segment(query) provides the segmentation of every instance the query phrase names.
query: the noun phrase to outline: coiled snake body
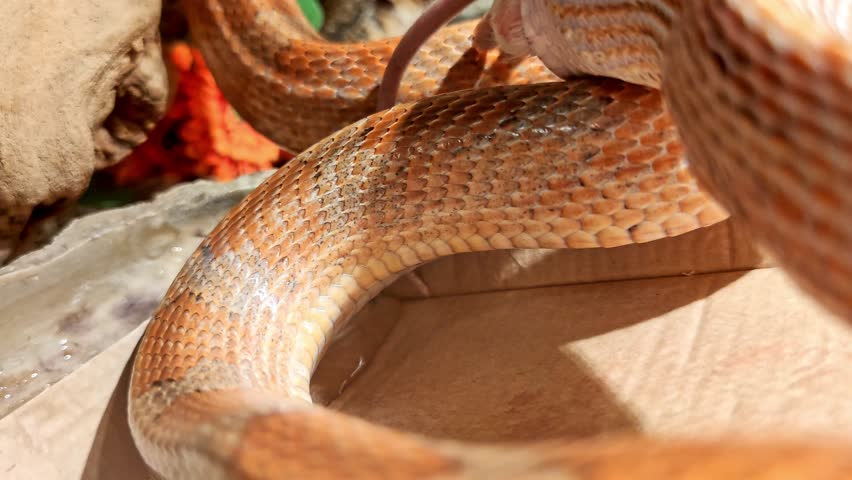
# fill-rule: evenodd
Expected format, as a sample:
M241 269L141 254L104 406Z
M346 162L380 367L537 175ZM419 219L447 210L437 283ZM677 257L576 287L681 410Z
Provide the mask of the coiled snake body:
M131 430L146 463L165 478L578 478L852 478L852 450L842 446L679 443L632 439L504 445L470 445L390 430L310 404L309 379L329 339L368 300L401 273L445 254L506 248L580 248L611 247L676 235L724 220L727 210L743 216L801 284L846 318L852 318L852 280L849 128L852 118L848 104L852 67L844 35L850 6L844 1L723 0L589 1L496 1L481 40L514 54L535 53L561 77L579 73L604 74L646 86L596 78L558 80L539 62L471 49L472 23L443 28L416 56L402 82L400 106L374 114L377 84L396 43L392 40L344 45L325 44L309 29L289 0L186 0L191 29L224 93L256 128L286 146L303 151L242 202L208 236L181 271L147 329L134 362L129 403ZM722 207L699 189L690 172L694 172ZM666 100L654 89L661 81Z

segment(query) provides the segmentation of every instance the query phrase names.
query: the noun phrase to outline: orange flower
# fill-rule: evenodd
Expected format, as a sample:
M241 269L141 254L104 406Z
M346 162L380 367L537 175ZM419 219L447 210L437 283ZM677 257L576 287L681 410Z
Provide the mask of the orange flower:
M142 183L158 183L167 185L198 178L211 178L224 181L249 173L273 168L292 156L257 132L237 115L217 87L198 50L184 43L176 43L169 49L167 57L177 74L177 85L174 99L167 113L158 123L145 142L109 171L115 183L121 186L138 185Z

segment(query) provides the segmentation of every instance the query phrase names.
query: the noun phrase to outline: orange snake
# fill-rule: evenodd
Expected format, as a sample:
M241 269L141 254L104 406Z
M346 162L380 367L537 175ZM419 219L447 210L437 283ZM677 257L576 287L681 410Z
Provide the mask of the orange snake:
M563 77L582 72L616 77L662 90L597 78L580 78L538 85L490 86L556 80L538 61L471 49L473 23L445 27L421 48L403 78L399 106L374 114L377 84L397 41L342 45L324 44L303 20L291 0L185 0L192 32L225 95L257 129L284 145L303 152L252 193L213 230L183 268L148 327L134 360L129 405L131 432L146 462L163 478L396 478L650 479L655 478L852 478L852 448L838 445L671 442L634 438L507 445L472 445L392 430L311 404L309 379L328 341L360 307L398 275L434 258L459 252L512 248L611 247L676 235L724 220L726 210L743 217L800 284L845 318L852 319L852 191L849 132L852 110L843 100L852 92L852 59L844 37L851 6L847 1L765 0L659 0L498 0L476 39L517 55L533 53ZM691 171L725 209L699 190Z

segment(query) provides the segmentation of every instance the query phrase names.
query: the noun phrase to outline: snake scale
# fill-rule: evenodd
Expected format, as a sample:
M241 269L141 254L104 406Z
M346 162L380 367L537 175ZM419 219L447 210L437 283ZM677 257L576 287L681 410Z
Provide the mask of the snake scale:
M130 429L146 463L163 479L292 478L593 479L852 478L852 450L848 445L673 441L627 438L506 445L467 444L388 429L310 403L309 380L329 340L357 310L397 276L435 258L461 252L514 248L610 248L677 235L724 220L729 212L743 217L799 283L846 319L852 318L850 143L852 63L846 38L851 2L840 0L610 0L498 0L482 23L461 23L443 28L419 49L401 80L398 106L375 113L379 82L398 40L330 45L310 29L291 0L185 0L191 30L226 97L258 130L291 149L304 150L230 212L190 257L149 324L134 360L129 399ZM573 77L581 72L615 78Z

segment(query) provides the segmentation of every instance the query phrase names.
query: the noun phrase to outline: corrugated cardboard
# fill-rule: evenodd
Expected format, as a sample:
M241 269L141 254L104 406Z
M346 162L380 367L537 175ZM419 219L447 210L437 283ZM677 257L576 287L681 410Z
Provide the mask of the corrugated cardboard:
M331 349L318 372L311 390L317 401L382 424L436 436L483 441L584 437L630 431L662 436L769 435L774 437L800 435L829 436L852 440L852 330L801 293L783 272L752 248L747 233L731 221L670 240L609 250L502 252L465 255L443 259L399 280L369 305ZM0 421L0 476L17 479L132 479L148 477L128 435L125 418L127 362L142 331L142 326Z

